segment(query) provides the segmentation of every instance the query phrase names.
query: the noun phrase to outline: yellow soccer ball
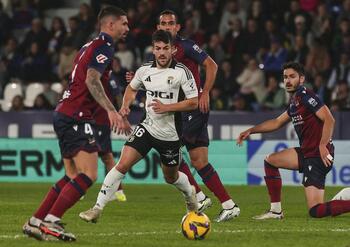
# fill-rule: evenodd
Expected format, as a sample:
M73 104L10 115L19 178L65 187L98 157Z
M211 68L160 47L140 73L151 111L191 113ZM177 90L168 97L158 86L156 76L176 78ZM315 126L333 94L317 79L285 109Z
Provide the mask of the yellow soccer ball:
M209 233L211 228L211 224L210 220L207 215L203 213L189 212L182 219L181 228L182 226L182 232L185 237L190 240L201 240L207 237Z

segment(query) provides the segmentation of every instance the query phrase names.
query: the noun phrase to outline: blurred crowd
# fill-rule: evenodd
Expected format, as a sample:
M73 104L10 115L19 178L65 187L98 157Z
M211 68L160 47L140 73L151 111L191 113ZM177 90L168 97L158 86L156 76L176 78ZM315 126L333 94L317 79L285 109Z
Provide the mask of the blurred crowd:
M288 61L296 61L304 64L307 74L307 87L312 88L333 111L344 111L350 109L350 0L181 0L126 0L94 0L82 3L75 14L66 20L59 16L49 16L50 24L44 25L48 17L45 13L48 9L65 7L65 1L25 0L1 0L0 5L0 96L7 83L18 80L25 86L32 82L42 82L46 88L37 101L42 105L36 109L52 109L60 96L48 86L54 82L61 82L64 89L69 80L73 59L80 47L99 33L96 16L100 8L107 4L117 5L127 11L130 29L127 40L117 42L111 79L118 85L119 102L126 84L125 73L130 70L134 71L141 64L151 56L151 34L155 30L158 13L167 8L177 11L182 28L181 36L194 40L201 47L215 60L219 67L214 88L211 93L211 110L247 111L283 110L289 100L282 85L281 65ZM23 96L16 96L12 103L12 110L26 110ZM143 105L140 97L137 106Z

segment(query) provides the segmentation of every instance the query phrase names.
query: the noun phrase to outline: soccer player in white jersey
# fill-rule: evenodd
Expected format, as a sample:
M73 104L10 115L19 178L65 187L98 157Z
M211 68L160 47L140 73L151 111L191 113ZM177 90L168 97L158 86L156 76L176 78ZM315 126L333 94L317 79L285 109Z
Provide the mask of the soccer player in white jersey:
M181 159L181 155L179 135L177 125L181 120L180 112L192 110L198 108L198 91L192 73L182 64L176 62L172 57L172 38L169 32L162 30L157 30L152 37L153 53L155 57L155 61L150 63L146 63L137 70L135 76L128 86L125 92L122 105L120 112L122 116L127 116L130 111L129 107L135 98L138 89L142 88L146 90L146 115L143 121L137 125L131 136L126 142L124 146L119 160L116 166L107 174L100 191L95 206L88 210L79 214L80 218L88 222L96 222L105 206L116 191L121 181L132 166L145 156L153 148L159 152L162 164L161 166L166 182L173 185L183 193L188 211L198 211L195 188L190 184L187 176L178 170ZM184 93L185 99L180 99L180 89Z

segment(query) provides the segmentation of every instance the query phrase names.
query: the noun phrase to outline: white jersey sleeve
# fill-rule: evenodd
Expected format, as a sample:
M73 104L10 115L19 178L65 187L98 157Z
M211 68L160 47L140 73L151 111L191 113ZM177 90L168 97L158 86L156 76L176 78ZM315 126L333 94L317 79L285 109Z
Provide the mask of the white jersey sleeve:
M135 90L137 90L141 88L142 87L143 87L142 75L144 72L144 70L142 66L141 68L140 68L136 71L134 76L131 82L130 81L130 86Z
M183 71L181 79L181 88L183 91L185 95L186 99L188 99L198 97L198 92L196 84L193 76L191 71L186 67L183 65L184 66L182 71Z

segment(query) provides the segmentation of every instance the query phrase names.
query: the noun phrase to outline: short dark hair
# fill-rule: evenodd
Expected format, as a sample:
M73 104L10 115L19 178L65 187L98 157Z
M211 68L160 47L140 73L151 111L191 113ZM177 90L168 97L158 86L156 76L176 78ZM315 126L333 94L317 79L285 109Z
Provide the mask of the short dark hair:
M163 15L173 15L175 16L175 20L177 24L178 22L178 15L173 10L167 9L163 11L158 15L157 23L158 22L159 25L160 23L160 17Z
M283 63L282 70L288 69L292 69L296 71L299 75L300 76L305 76L305 71L303 65L300 63L291 61L289 62L288 62L284 64Z
M163 30L157 30L153 33L152 38L152 44L154 44L156 42L160 42L160 41L165 43L166 44L170 43L171 44L173 43L173 39L170 32Z
M125 16L127 15L125 11L123 9L116 7L112 6L108 6L102 9L101 9L98 15L98 21L100 21L105 17L110 16L114 16L118 18L121 16Z

